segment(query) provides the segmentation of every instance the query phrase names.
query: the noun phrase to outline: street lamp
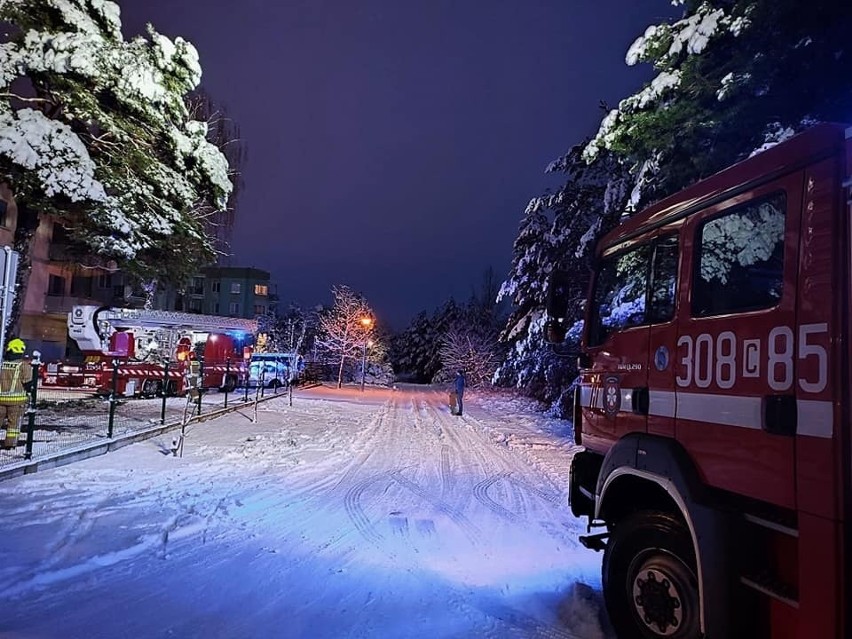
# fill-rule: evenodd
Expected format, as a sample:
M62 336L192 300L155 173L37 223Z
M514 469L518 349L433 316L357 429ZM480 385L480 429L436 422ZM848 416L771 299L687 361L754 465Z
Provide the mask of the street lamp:
M373 322L372 318L368 317L361 317L360 322L364 328L365 333L364 337L362 361L361 390L363 393L365 385L366 361L367 350L369 339L369 335Z

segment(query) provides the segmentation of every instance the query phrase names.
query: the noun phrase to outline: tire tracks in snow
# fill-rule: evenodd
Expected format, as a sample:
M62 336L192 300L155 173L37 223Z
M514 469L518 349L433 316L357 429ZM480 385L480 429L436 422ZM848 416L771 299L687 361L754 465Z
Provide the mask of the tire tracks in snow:
M361 497L366 489L381 480L390 478L395 471L385 471L387 472L372 475L356 483L347 490L344 499L344 505L347 515L357 531L370 543L380 546L384 537L375 528L368 518L361 504Z
M429 503L440 512L446 515L464 531L468 538L474 546L479 545L480 541L480 532L477 526L470 521L465 515L445 502L440 499L437 499L427 491L414 482L402 476L400 470L392 471L391 475L394 480L425 501Z
M388 400L382 406L379 412L370 422L363 432L358 434L356 437L360 438L361 446L361 452L357 454L339 479L331 489L336 490L354 477L376 451L375 441L382 432L387 418L392 408L393 400Z
M483 505L496 514L514 523L519 523L523 520L522 515L509 510L491 498L488 494L488 488L497 482L506 478L508 473L501 473L490 477L476 484L473 489L473 493L476 499Z

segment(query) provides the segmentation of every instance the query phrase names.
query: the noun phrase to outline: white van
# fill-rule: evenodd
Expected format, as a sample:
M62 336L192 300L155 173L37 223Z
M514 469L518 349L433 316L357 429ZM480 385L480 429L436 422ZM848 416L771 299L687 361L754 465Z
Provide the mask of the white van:
M255 387L261 384L270 388L274 388L289 385L291 362L296 359L296 368L294 372L294 379L298 377L300 357L291 353L256 353L251 356L249 367L249 378L248 383L250 387Z

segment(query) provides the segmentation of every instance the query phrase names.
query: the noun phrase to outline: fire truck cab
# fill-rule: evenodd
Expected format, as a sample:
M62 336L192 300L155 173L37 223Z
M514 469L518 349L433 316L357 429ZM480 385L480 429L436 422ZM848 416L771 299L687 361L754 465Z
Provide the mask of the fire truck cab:
M185 392L190 364L195 362L202 377L200 387L233 390L245 374L242 352L245 343L256 331L256 322L251 320L166 311L88 306L74 306L68 316L69 336L74 339L86 357L82 370L83 385L107 395L115 385L116 394L130 397L139 395L178 394Z
M852 341L852 129L824 123L702 181L632 217L600 240L586 309L574 409L575 441L584 448L571 459L569 502L574 515L588 518L590 534L580 539L588 547L603 551L602 582L608 611L619 638L691 638L838 639L852 636L852 446ZM548 328L557 341L565 335L565 305L558 294L560 277L553 277Z

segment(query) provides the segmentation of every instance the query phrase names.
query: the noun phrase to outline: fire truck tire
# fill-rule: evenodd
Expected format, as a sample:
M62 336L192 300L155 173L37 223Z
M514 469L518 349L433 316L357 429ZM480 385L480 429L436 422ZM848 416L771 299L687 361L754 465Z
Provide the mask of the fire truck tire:
M630 639L694 639L700 636L699 625L700 606L694 554L690 534L680 519L669 513L653 511L639 511L628 516L614 525L604 553L602 573L604 596L611 622L619 638Z
M154 397L160 395L162 387L162 382L158 380L147 379L143 382L141 394L145 397Z
M236 389L237 383L236 376L230 375L226 377L220 390L223 392L232 393Z

